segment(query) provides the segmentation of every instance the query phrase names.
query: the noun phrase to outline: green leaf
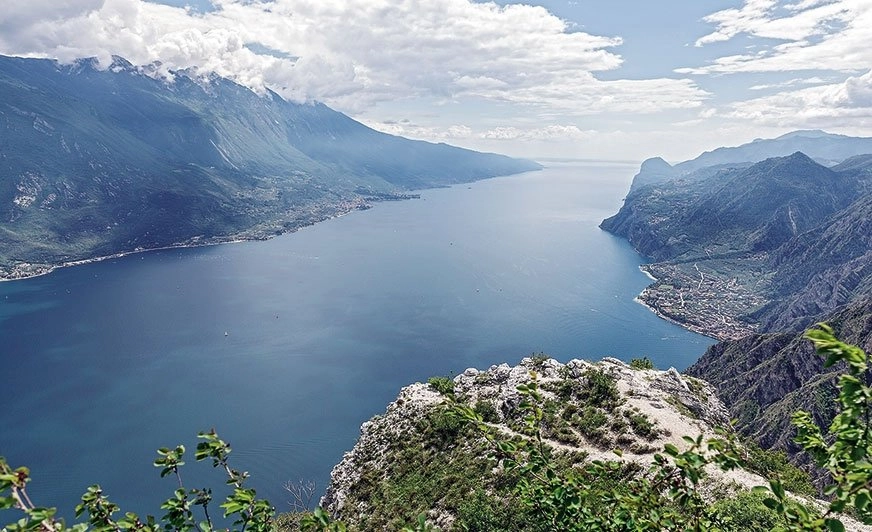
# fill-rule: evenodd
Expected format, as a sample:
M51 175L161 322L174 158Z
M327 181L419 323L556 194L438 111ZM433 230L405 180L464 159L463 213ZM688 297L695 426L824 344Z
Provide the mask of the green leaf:
M845 532L845 527L841 521L837 519L833 518L826 518L825 522L827 529L832 532Z
M870 502L870 493L863 491L856 494L855 501L855 505L858 510L863 511Z
M773 492L779 500L783 500L787 497L784 489L780 480L776 479L772 479L774 480L770 480L770 486Z
M16 503L15 497L0 497L0 509L7 509L15 507Z

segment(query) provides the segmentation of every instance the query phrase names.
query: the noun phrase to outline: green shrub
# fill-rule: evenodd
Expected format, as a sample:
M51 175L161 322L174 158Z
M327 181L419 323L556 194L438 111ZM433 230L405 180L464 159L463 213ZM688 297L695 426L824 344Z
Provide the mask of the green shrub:
M552 357L544 353L537 353L531 355L532 364L535 369L542 370L545 366L545 365Z
M721 499L712 504L711 511L715 518L722 523L721 527L724 532L768 532L774 530L780 530L784 521L778 512L766 505L766 494L750 491L742 491L732 496ZM796 502L790 502L789 507L794 511L801 509L815 519L820 517L818 512Z
M485 493L481 488L477 488L472 495L468 497L459 505L457 519L453 529L469 532L489 532L498 531L521 530L532 532L545 532L549 530L546 523L539 522L512 496L503 496L499 497Z
M608 418L602 410L594 406L589 405L585 405L582 409L580 414L572 420L572 425L576 427L584 436L592 441L597 442L601 440L604 434L603 427L608 423Z
M624 417L626 417L629 422L631 428L635 434L650 441L655 439L661 434L655 423L650 420L645 414L635 409L624 411Z
M553 388L554 393L563 401L568 401L578 394L582 389L582 385L578 380L571 378L565 378L557 383Z
M722 527L725 532L767 532L775 529L782 522L777 512L764 504L765 496L761 494L744 491L732 497L719 500L712 505L712 512L722 523Z
M454 392L454 381L450 377L440 376L429 377L427 382L431 387L441 394L447 396L453 396Z
M641 358L632 358L629 363L629 366L634 369L641 370L649 370L654 369L654 365L652 361L646 356Z
M426 436L432 438L434 442L442 446L457 439L462 430L467 424L467 420L459 415L453 410L444 406L440 406L430 411L425 420L423 430Z
M790 463L786 453L782 450L764 449L751 440L743 442L746 452L745 459L747 469L759 474L765 478L779 478L787 490L798 494L814 496L816 491L808 473Z
M490 401L480 400L475 403L474 409L477 414L480 415L483 421L491 423L499 422L500 416L497 410Z
M584 373L582 379L582 386L579 392L579 397L583 402L600 406L609 412L621 404L622 398L618 390L615 378L601 369L597 368L591 368Z

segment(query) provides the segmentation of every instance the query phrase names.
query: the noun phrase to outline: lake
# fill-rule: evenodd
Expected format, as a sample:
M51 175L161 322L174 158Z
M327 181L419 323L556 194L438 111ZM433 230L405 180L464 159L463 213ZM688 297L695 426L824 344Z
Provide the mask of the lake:
M250 484L282 511L289 510L284 481L315 480L322 493L332 467L355 442L361 422L383 411L402 386L436 375L448 375L503 362L514 364L531 353L544 352L558 359L649 356L659 368L686 368L714 341L661 320L633 299L650 282L637 268L644 260L627 243L600 230L597 223L617 211L636 167L625 164L562 162L541 171L423 192L420 199L385 203L267 241L149 252L56 271L46 276L0 284L0 359L4 399L0 414L0 452L13 466L29 465L35 478L28 490L37 505L58 506L67 518L87 485L97 482L124 510L161 515L157 502L169 496L176 485L151 465L156 448L184 443L191 454L182 473L189 487L223 482L210 465L193 463L196 432L214 427L234 448L230 465L251 472Z

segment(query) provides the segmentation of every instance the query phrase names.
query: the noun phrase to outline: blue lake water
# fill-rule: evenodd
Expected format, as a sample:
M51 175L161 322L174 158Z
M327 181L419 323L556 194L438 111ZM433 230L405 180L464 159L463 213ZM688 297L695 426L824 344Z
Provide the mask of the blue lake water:
M617 210L635 167L615 164L555 163L543 171L423 192L421 199L386 203L268 241L152 252L57 271L38 278L0 284L0 366L4 397L0 414L0 452L14 465L29 465L35 478L29 490L38 505L57 505L66 517L88 484L97 483L126 510L161 515L156 502L168 497L175 485L152 466L156 448L184 443L192 454L196 432L214 427L233 447L233 466L252 472L251 484L281 511L289 509L283 482L311 478L323 492L332 467L355 442L361 422L382 411L402 386L429 378L517 360L534 352L545 352L558 359L649 356L658 367L684 369L714 341L661 320L632 299L649 283L638 267L643 260L627 243L597 229L599 221ZM219 474L190 457L183 473L189 486L221 483Z

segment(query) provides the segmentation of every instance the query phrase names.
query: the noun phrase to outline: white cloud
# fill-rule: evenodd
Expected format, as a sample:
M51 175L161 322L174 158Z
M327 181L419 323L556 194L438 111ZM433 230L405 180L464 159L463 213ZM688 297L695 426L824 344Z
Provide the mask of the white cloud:
M599 133L591 130L586 131L573 124L554 124L536 127L499 126L486 129L475 129L467 125L453 125L443 128L416 124L406 120L396 121L367 122L367 125L383 132L435 142L465 140L549 141L556 141L567 142L590 139Z
M872 25L872 0L837 0L833 1L805 0L797 3L780 5L774 0L746 0L742 8L722 10L703 19L716 25L715 30L695 41L697 46L729 40L740 35L782 41L778 44L758 46L757 52L719 57L707 66L678 68L676 72L687 74L697 74L815 70L864 71L872 65L872 49L869 45L869 29Z
M697 46L728 40L743 32L750 32L759 27L778 2L772 0L746 0L745 5L740 9L726 9L707 16L703 19L718 26L715 31L697 40L695 44Z
M749 87L749 90L760 90L779 89L793 87L800 85L814 85L827 83L827 80L816 76L809 78L796 78L777 83L753 85Z
M479 138L489 139L512 140L557 140L566 141L585 140L594 136L597 132L589 131L583 131L574 125L550 125L538 128L522 129L515 127L498 127L483 132L479 134Z
M160 60L166 69L195 67L232 78L258 91L267 86L296 101L316 99L351 112L401 98L429 97L450 100L478 98L535 106L560 108L560 112L583 114L613 111L646 112L697 106L709 96L688 79L662 79L627 81L600 81L594 73L619 68L623 59L614 51L622 39L577 31L544 8L518 4L501 5L464 0L431 0L424 2L388 0L213 0L215 11L199 13L138 0L11 0L12 8L0 9L0 53L52 57L66 61L93 55L105 60L112 54L122 55L138 65ZM260 56L248 44L259 44L280 53Z
M746 0L742 8L724 10L705 17L704 21L718 25L715 31L696 40L696 47L711 43L728 40L740 34L748 34L758 37L796 41L800 41L816 35L826 34L830 24L834 22L845 22L850 10L850 2L840 2L836 1L824 2L812 0L784 6L790 14L782 17L776 15L780 3L775 0Z
M842 83L831 84L785 92L734 104L727 116L752 121L764 125L798 128L810 127L838 129L872 127L872 70L858 76L850 77Z
M800 76L776 83L766 82L750 86L749 90L763 90L776 93L722 106L704 118L720 118L759 127L790 129L803 128L824 128L850 133L867 133L862 129L872 126L872 49L867 28L872 27L872 0L802 0L789 3L772 0L746 0L741 8L722 10L703 19L716 25L714 31L697 40L698 47L743 36L756 39L746 53L717 57L707 66L677 69L680 73L700 75L717 75L727 73L747 73L829 71L839 73L825 76Z

